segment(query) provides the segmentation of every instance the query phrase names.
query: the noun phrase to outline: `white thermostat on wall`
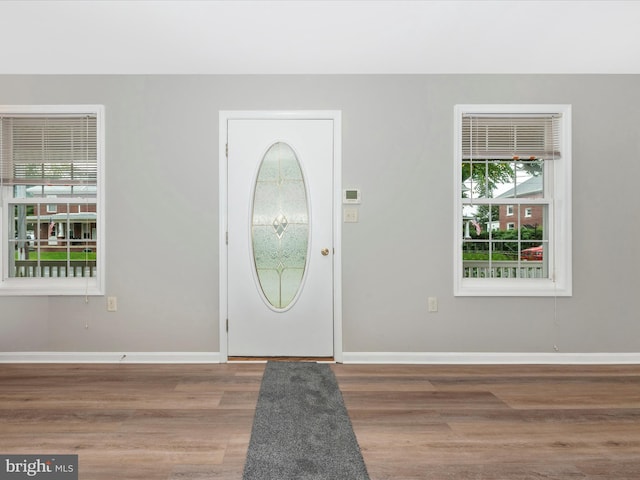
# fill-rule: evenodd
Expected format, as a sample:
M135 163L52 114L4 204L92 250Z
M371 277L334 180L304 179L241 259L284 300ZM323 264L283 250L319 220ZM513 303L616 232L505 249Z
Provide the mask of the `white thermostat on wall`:
M360 189L345 189L343 196L343 204L361 204L361 196Z

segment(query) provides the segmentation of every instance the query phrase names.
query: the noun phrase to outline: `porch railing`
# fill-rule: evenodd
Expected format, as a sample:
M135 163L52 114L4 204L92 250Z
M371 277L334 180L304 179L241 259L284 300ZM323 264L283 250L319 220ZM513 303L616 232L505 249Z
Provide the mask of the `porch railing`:
M93 277L97 275L96 260L73 260L69 261L63 260L15 260L15 277L35 277L48 278L71 277Z
M487 261L463 261L464 278L546 278L544 263L543 261L494 261L490 263Z

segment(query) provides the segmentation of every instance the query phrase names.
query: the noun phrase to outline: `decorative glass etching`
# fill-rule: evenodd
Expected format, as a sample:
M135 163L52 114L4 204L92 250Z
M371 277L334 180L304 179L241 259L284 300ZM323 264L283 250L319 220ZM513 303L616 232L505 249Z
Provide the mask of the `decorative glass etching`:
M254 263L260 288L268 302L276 309L283 310L290 306L301 287L306 267L309 238L309 210L306 187L299 161L293 149L287 143L279 142L272 145L263 157L256 179L252 209L252 246Z

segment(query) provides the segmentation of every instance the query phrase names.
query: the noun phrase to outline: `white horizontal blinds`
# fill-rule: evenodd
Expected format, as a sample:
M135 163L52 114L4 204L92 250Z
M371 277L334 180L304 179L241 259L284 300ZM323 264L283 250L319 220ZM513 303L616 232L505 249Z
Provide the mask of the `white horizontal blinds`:
M0 150L0 167L3 184L26 185L95 185L97 180L97 132L95 115L69 116L55 115L47 116L7 115L0 118L2 132Z
M0 185L8 183L13 176L12 169L12 162L10 161L11 153L11 132L10 128L7 128L7 124L11 121L0 116Z
M462 117L462 147L463 159L518 159L522 160L543 159L557 159L561 157L560 146L560 116L556 114L511 114L507 115L499 114L469 114Z

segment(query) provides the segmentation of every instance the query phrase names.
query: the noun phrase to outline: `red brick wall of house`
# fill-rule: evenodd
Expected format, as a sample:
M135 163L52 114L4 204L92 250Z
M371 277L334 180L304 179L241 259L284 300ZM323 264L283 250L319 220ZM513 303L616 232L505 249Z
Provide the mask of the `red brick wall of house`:
M539 205L520 205L519 210L517 204L513 204L513 215L507 215L508 205L500 205L499 210L499 214L500 230L507 230L508 223L514 223L514 228L518 228L527 225L542 227L543 225L543 207ZM531 216L525 216L527 207L531 209ZM541 195L531 196L531 198L541 198Z

